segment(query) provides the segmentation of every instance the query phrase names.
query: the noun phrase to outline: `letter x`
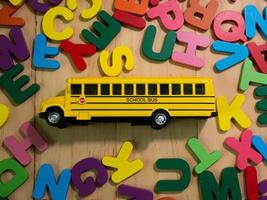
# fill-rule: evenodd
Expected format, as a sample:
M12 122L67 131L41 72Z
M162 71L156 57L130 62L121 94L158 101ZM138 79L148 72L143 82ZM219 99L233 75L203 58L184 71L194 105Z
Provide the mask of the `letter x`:
M237 154L236 165L239 170L244 170L247 166L249 160L255 163L255 164L259 164L262 160L263 159L262 156L251 147L252 135L252 131L248 129L244 131L241 136L240 141L235 138L231 137L226 138L225 143L226 145L232 149L237 152Z

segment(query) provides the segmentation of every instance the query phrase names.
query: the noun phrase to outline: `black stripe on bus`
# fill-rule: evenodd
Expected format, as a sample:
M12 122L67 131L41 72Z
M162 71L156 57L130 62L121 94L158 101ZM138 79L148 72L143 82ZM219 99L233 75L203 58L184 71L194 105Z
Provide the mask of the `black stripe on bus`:
M147 102L135 102L137 103L133 102L117 102L119 103L113 102L88 102L85 104L211 104L209 105L215 104L215 102L211 103L213 102L208 103L210 102L197 103L199 102L166 102L168 103L160 102L153 102L155 103ZM83 105L78 103L78 102L71 102L71 104L76 104Z
M203 95L199 96L193 95L183 95L183 96L181 95L177 96L173 95L165 96L143 96L139 95L131 96L126 96L122 95L118 96L114 96L104 95L100 96L96 95L85 95L85 97L92 97L105 98L109 97L107 98L199 98L197 97L204 98L213 98L216 96L207 96ZM82 95L73 95L70 97L79 97Z
M78 111L91 110L95 110L110 111L122 111L120 110L127 111L151 111L154 109L70 109L73 110Z
M184 108L186 109L169 109L169 111L213 111L216 109L188 109Z

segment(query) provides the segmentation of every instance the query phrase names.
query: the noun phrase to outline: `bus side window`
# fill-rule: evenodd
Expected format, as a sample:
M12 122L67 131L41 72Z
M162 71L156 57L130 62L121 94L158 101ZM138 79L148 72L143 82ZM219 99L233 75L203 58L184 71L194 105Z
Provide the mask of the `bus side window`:
M124 94L127 95L133 95L133 84L125 84L124 87Z
M80 95L82 90L81 88L81 84L71 84L71 94L76 95Z
M157 84L148 84L148 95L157 95Z
M121 95L122 93L122 88L121 84L113 84L113 95Z
M192 84L184 84L184 94L187 95L192 95L193 93L193 91Z
M179 84L172 84L172 95L180 95L181 93L181 85Z
M145 84L136 84L136 94L139 95L145 95Z
M169 85L167 84L160 84L160 94L163 95L169 95Z
M96 84L85 84L85 95L97 95L98 93L98 85Z
M205 95L205 84L196 84L195 88L196 94L201 95Z
M101 95L110 95L110 85L108 84L101 84Z

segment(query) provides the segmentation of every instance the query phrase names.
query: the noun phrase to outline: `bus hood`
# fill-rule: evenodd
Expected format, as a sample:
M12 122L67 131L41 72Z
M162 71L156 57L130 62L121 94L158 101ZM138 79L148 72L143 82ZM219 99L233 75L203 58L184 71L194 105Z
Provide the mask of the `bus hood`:
M57 106L62 108L64 105L64 96L60 96L58 97L50 98L42 101L41 106L41 112L45 112L48 107Z

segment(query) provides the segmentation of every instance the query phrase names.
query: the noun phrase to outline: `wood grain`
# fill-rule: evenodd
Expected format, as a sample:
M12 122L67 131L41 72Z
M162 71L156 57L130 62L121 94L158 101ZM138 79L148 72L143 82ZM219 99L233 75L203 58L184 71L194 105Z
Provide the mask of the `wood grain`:
M217 129L216 118L206 119L173 119L167 127L161 130L154 130L147 126L133 126L129 123L92 123L88 126L72 126L65 129L59 129L48 126L46 122L38 117L41 101L48 98L63 94L66 77L98 77L102 75L98 62L99 53L85 59L88 65L85 71L79 72L73 67L68 57L62 53L55 58L61 62L61 68L53 72L37 71L31 67L31 58L24 62L25 69L24 74L31 76L31 81L40 84L41 89L36 95L20 106L14 106L2 92L0 92L0 102L9 106L11 115L5 126L0 129L0 136L1 142L7 135L15 135L20 137L19 126L25 121L32 121L36 127L49 142L49 149L45 152L40 154L32 150L33 162L26 168L30 175L30 179L10 197L11 200L26 199L32 199L31 194L33 189L35 176L41 164L46 163L52 164L57 175L65 168L71 168L76 162L87 157L95 157L100 159L105 155L116 155L123 141L130 140L136 145L131 158L141 158L144 162L145 167L142 171L124 182L124 183L153 190L157 180L167 178L175 178L179 175L172 173L157 173L154 169L154 164L157 159L165 157L172 158L177 157L185 159L190 165L192 170L197 163L184 145L190 137L198 137L209 151L220 149L223 153L223 158L210 169L218 178L223 168L233 166L235 161L235 155L224 148L223 143L224 139L229 136L239 137L241 130L233 125L231 130L226 133L222 133ZM140 48L144 32L125 27L106 49L111 52L117 45L126 45L134 51L136 66L130 73L122 72L121 76L149 76L153 77L160 76L202 76L213 77L216 95L217 97L223 95L227 97L230 102L237 94L238 81L241 68L240 64L224 72L218 73L213 70L214 63L224 55L212 53L209 49L197 51L198 55L206 58L206 64L200 71L189 67L181 66L170 61L159 63L153 62L145 58L140 52ZM32 41L36 34L41 33L41 24L42 16L33 12L27 5L23 5L14 16L23 16L27 24L22 28L26 38L29 49L32 49ZM257 126L256 121L258 114L254 108L256 100L253 96L254 86L244 93L247 99L243 109L250 117L253 122L251 129L267 140L266 127ZM90 27L95 18L90 21L81 21L79 17L81 9L89 6L87 1L78 0L78 8L75 12L75 19L69 24L76 30L71 42L80 43L84 42L80 37L81 30ZM200 199L197 180L197 176L193 175L189 188L180 193L170 194L155 194L155 199L166 196L170 196L180 200L193 200ZM255 4L259 10L263 10L266 1L250 0L241 0L234 2L221 0L217 13L223 10L233 10L240 11L246 4ZM85 199L95 200L120 199L116 194L116 185L108 183ZM158 20L152 20L147 23L157 26L158 30L154 50L160 49L165 33L159 24ZM201 32L186 25L181 30L194 32L208 36L213 42L214 38L211 31ZM266 179L266 167L263 163L257 166L259 180ZM112 1L103 1L103 9L112 14L113 10ZM79 199L75 190L71 188L68 194L68 200ZM1 160L10 156L3 146L0 150ZM243 173L239 173L239 177L244 199L244 180ZM253 40L261 44L266 41L258 34ZM56 26L58 31L66 25L58 19ZM0 27L0 34L8 35L9 28ZM180 44L175 44L175 51L181 51L185 48ZM180 1L183 10L186 9L188 1ZM49 42L50 45L58 45L57 43ZM202 0L202 3L209 2ZM110 169L109 174L113 173ZM84 177L90 174L86 173Z

